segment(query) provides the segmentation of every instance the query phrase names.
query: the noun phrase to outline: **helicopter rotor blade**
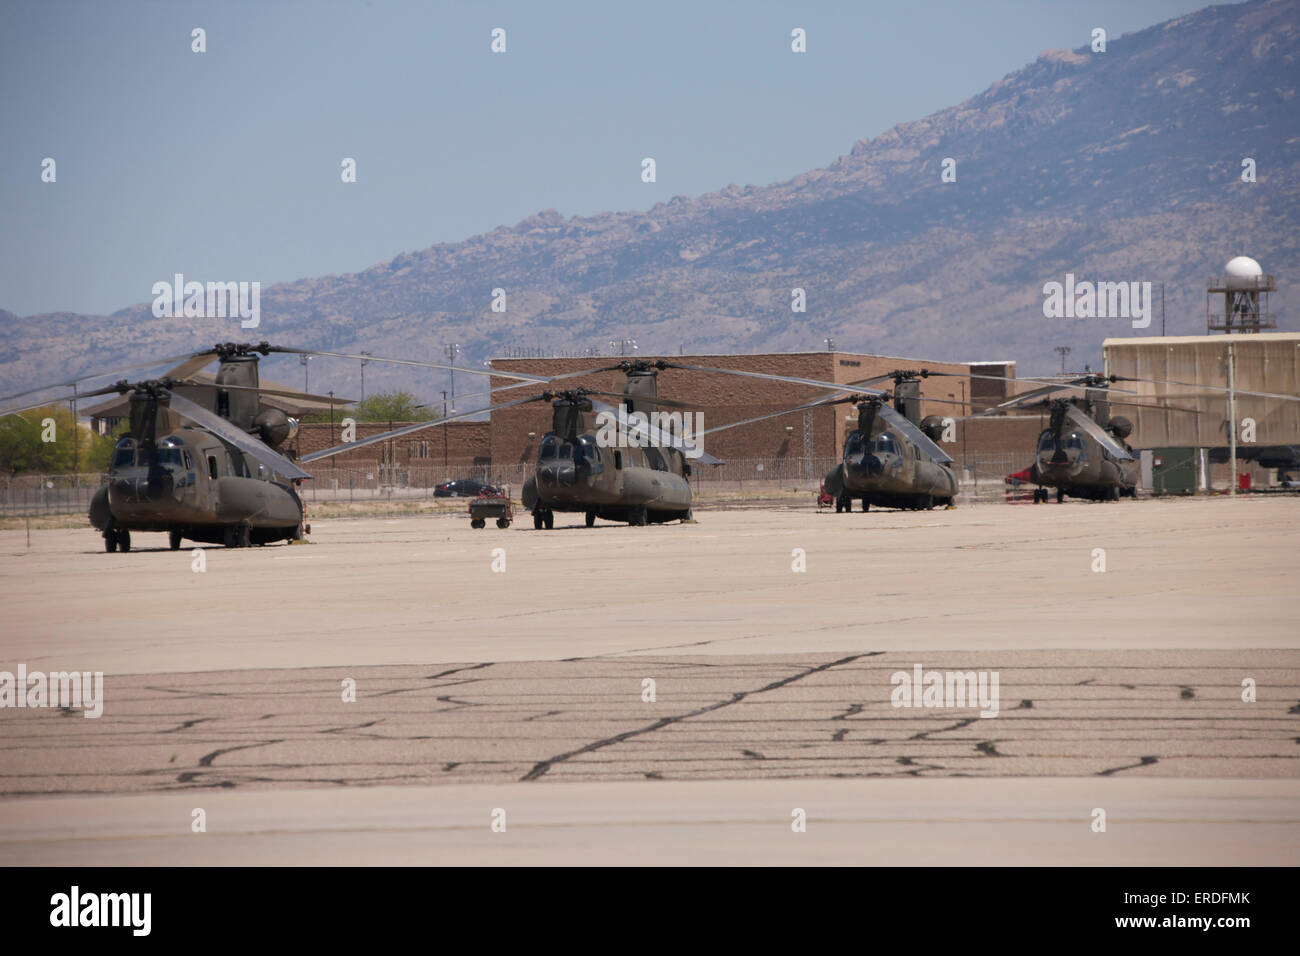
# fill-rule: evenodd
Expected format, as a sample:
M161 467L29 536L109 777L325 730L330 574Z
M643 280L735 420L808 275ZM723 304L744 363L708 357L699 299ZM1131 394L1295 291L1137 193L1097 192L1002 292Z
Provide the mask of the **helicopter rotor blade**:
M527 383L545 384L551 379L491 369L474 369L442 363L434 363L384 357L380 356L297 348L284 346L269 346L267 352L334 357L370 362L377 362L424 368L439 369L478 375L494 376L517 379Z
M726 430L818 407L844 403L852 400L852 394L841 396L835 396L819 399L789 408L722 425L707 429L701 434L705 436Z
M883 391L872 389L862 389L843 383L837 383L791 376L785 376L768 373L752 372L740 370L691 365L669 362L664 362L665 367L684 370L716 373L803 385L835 392L855 391L878 395L885 395Z
M169 399L169 407L178 414L203 427L273 470L290 479L310 478L311 476L292 461L272 449L260 440L235 426L229 421L222 418L168 389L163 389Z
M406 426L376 435L309 454L302 457L303 463L308 463L384 441L480 414L537 401L550 400L556 396L552 393L546 392L539 394L441 418Z
M1133 456L1089 416L1072 403L1067 403L1065 407L1065 414L1073 423L1086 432L1114 457L1123 460L1132 460Z
M122 394L130 390L130 386L123 382L91 391L72 393L50 399L46 399L17 407L0 410L0 417L17 414L34 409L69 401L95 397L112 393Z
M890 406L882 403L879 408L879 413L882 418L905 435L910 442L936 462L943 464L953 461L943 450L908 419Z
M1120 376L1116 376L1117 380L1131 382L1202 389L1220 392L1225 394L1231 391L1235 394L1291 401L1300 401L1300 396L1251 391L1240 389L1230 389L1220 386L1172 381L1143 379Z
M117 375L167 364L189 358L192 354L188 354L157 359L149 362L115 369L93 372L65 382L51 384L6 396L0 397L0 403L44 391L57 388L71 388L82 382L111 375ZM80 398L90 393L78 393L71 397ZM53 402L44 402L40 404L49 404ZM37 405L28 407L41 407Z

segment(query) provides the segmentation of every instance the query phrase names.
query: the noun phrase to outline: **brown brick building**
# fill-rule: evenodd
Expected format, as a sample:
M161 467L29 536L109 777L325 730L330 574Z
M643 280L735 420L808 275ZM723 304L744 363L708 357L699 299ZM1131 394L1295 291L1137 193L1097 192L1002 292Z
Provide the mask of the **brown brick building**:
M423 485L466 476L518 483L536 461L539 443L551 427L551 407L546 401L494 411L490 421L459 421L314 463L308 470L327 480L345 474L365 482ZM1015 362L956 363L839 352L671 356L672 362L799 377L848 385L903 368L945 373L921 380L922 413L957 418L993 406L1018 392L1018 384L975 375L1016 377ZM724 462L808 460L821 464L840 455L844 440L857 421L851 405L840 405L789 413L705 437L704 449ZM693 404L702 413L705 429L789 408L822 396L827 391L816 387L746 378L719 373L669 369L659 373L659 395ZM996 470L1013 461L1017 470L1030 462L1042 418L1035 413L956 423L955 440L943 446L958 464ZM616 365L618 357L493 359L494 370L547 377ZM342 442L340 423L305 423L293 445L301 456ZM559 387L622 393L623 375L617 370L566 379ZM496 405L541 391L543 386L522 384L494 393ZM358 439L389 430L386 423L357 423ZM504 376L491 376L492 388L519 384ZM871 386L887 390L893 383L886 379ZM970 402L969 407L940 401Z

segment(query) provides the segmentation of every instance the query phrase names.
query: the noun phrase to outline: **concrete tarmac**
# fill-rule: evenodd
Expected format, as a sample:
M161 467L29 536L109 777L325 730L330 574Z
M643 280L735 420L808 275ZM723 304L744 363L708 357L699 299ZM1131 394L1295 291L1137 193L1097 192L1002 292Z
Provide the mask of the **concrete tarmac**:
M317 521L312 545L168 552L163 535L136 535L134 553L107 555L93 530L0 533L0 669L105 671L104 717L87 721L76 710L0 708L0 856L11 862L900 863L1267 863L1300 859L1300 601L1293 584L1300 500L1276 497L968 507L951 511L820 514L809 511L703 512L695 525L581 527L581 516L560 516L555 531L471 529L463 516ZM892 677L922 670L999 674L998 716L971 706L894 708ZM1096 807L1125 820L1102 834L1088 825ZM485 813L508 809L508 833L491 832ZM209 812L208 833L190 834L190 811ZM790 832L793 807L808 809L808 833Z

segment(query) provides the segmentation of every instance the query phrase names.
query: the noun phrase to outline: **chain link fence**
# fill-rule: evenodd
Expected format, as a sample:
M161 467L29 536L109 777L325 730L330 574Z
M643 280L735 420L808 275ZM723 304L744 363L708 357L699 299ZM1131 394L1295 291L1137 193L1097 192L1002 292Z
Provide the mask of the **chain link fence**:
M105 479L100 474L80 474L34 475L24 474L0 479L0 516L36 516L87 513L91 499Z
M309 466L314 478L303 482L299 491L305 502L354 503L389 501L425 501L435 497L435 487L449 480L471 479L506 489L518 501L524 482L534 473L535 464L524 462L498 466L467 463L460 464L417 466L382 464L357 468ZM744 499L807 493L809 503L814 502L824 476L839 463L839 458L796 458L733 459L716 466L693 463L691 481L697 493L707 497L735 495ZM22 475L0 480L0 516L35 516L86 513L92 497L106 479L100 474L76 475ZM968 501L1003 500L1010 486L1003 479L1025 465L1020 457L1012 455L973 456L968 463L954 462L953 467L959 478L961 499Z

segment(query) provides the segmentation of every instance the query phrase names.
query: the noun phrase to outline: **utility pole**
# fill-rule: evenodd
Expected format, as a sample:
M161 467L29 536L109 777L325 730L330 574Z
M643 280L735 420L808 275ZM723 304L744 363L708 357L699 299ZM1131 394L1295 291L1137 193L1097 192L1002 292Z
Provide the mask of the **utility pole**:
M1161 312L1162 319L1161 332L1162 337L1166 335L1165 317L1165 283L1162 281L1161 288L1161 303L1162 307Z
M330 398L330 446L332 447L334 443L334 406L333 402L334 394L333 389L328 393Z
M74 452L74 488L79 486L79 445L77 403L77 383L73 382L73 397L71 405L72 413L72 421Z
M1061 373L1064 374L1066 370L1066 356L1073 350L1068 346L1059 346L1054 348L1054 351L1061 356Z
M300 363L304 369L304 392L309 391L309 379L308 364L312 356L310 355L304 354L300 356Z
M369 364L369 360L365 358L360 360L361 388L361 396L360 400L364 403L365 397L364 369ZM359 353L363 356L368 356L372 354L367 351L363 351Z

